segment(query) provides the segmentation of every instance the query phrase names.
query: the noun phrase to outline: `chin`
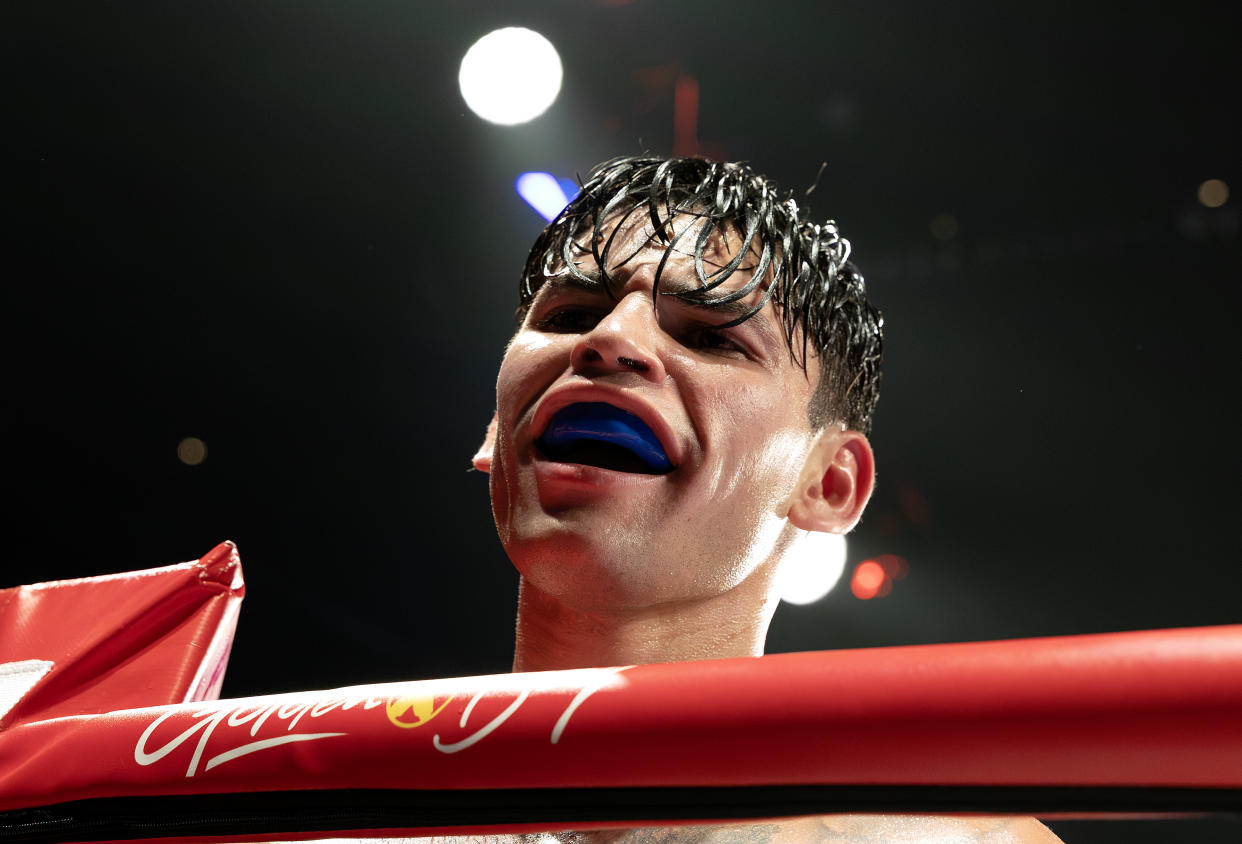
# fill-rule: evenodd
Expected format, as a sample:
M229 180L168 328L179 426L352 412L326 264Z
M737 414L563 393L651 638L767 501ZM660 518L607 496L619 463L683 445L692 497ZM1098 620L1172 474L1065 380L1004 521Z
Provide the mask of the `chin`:
M638 611L663 605L707 600L730 591L744 578L735 568L705 572L692 554L678 555L668 540L629 530L619 531L614 517L608 530L578 531L561 524L536 536L527 533L521 540L506 544L506 551L524 581L545 595L568 607L587 613ZM650 548L664 548L666 553L652 554ZM625 536L625 542L617 543L617 534Z

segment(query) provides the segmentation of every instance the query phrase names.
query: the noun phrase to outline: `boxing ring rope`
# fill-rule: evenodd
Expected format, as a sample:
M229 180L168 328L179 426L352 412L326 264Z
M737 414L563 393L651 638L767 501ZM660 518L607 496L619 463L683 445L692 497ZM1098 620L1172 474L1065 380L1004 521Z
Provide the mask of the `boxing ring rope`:
M1242 625L977 643L772 655L754 658L421 681L249 698L79 712L45 695L46 709L12 707L0 726L0 841L161 839L304 838L328 835L456 834L777 817L837 812L1006 813L1071 816L1242 812ZM239 598L240 576L194 606L228 626L228 609ZM196 650L195 664L168 676L203 675L224 656ZM171 700L210 685L199 682L161 691ZM201 638L207 627L191 613L172 633L188 622ZM0 657L15 665L7 639Z

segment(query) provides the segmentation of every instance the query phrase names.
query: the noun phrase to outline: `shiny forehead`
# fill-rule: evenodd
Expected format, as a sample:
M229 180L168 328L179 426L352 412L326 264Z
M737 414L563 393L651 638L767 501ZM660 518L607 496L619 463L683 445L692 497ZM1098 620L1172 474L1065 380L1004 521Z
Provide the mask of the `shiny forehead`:
M597 232L589 227L570 243L568 262L563 253L536 293L536 298L547 292L572 288L615 295L615 290L643 268L654 264L652 296L674 296L685 305L714 313L719 320L742 321L757 311L755 298L765 292L771 277L760 277L757 284L749 284L758 268L759 254L752 248L747 260L737 262L742 233L731 220L708 230L710 223L701 213L670 213L663 237L655 230L646 214L617 213ZM693 249L703 229L708 229L706 240L701 249ZM736 294L740 288L751 292L725 302L723 293Z
M621 190L607 201L579 214L569 209L544 232L553 233L541 252L538 242L523 277L523 308L548 280L570 276L585 285L601 284L609 292L615 287L617 274L628 276L627 268L642 256L649 257L653 251L659 254L654 272L653 293L669 294L701 308L717 308L727 320L722 327L740 323L760 312L773 295L772 272L780 268L781 245L762 237L756 221L734 216L741 209L727 202L724 210L713 208L693 192L680 196L673 192L645 197ZM667 272L671 264L677 271Z

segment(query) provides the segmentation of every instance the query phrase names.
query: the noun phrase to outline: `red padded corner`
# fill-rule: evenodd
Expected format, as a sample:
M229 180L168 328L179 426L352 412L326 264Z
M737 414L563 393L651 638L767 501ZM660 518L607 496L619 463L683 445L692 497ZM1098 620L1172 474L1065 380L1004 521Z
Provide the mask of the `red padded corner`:
M244 590L239 556L233 542L223 542L196 561L157 568L95 577L48 582L0 590L0 665L25 678L10 679L8 697L0 702L0 731L22 722L119 709L217 698Z
M200 572L200 580L205 584L210 583L219 585L235 593L240 597L244 596L244 585L241 569L240 557L236 544L229 540L225 540L213 548L197 561Z

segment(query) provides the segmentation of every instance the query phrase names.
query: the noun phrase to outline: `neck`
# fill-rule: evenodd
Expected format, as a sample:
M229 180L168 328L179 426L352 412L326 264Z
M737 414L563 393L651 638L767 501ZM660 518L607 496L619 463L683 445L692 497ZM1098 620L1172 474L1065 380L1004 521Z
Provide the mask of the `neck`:
M753 577L728 592L705 599L633 610L590 611L570 606L545 593L523 578L519 588L519 602L513 670L518 672L597 667L762 655L767 630L778 599L772 597L767 578Z

